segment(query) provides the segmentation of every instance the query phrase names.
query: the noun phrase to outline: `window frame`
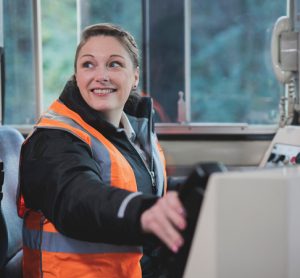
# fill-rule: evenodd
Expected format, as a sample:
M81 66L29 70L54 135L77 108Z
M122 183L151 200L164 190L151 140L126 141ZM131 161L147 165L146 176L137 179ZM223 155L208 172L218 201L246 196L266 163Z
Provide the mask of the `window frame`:
M3 95L4 91L3 76L3 72L4 64L3 66L4 50L4 42L3 38L4 32L3 13L3 0L0 0L0 27L1 25L0 32L0 125L3 125L3 112L4 114L3 107Z
M172 138L176 141L176 138L185 139L197 138L199 140L212 136L221 140L230 140L242 137L247 140L264 140L266 139L271 140L279 127L278 124L264 124L256 125L258 124L236 123L203 123L191 122L191 46L190 42L191 38L191 0L184 0L184 58L185 60L184 65L185 93L186 123L155 123L156 131L160 139L167 138ZM145 19L145 29L147 33L149 29L149 20ZM144 54L145 60L149 59L149 51ZM287 10L290 9L290 2L287 5ZM149 79L146 79L146 84L149 83ZM145 0L146 3L152 0ZM184 135L178 137L175 135ZM146 16L149 17L146 12ZM147 51L147 46L145 48Z
M35 67L36 71L35 73L36 75L35 81L36 83L36 119L37 121L43 111L43 71L42 64L43 66L42 49L41 28L41 5L40 0L37 0L33 1L33 20L34 32L33 36L34 40L34 47L36 51Z
M250 139L249 135L255 135L259 136L266 135L271 138L275 133L278 128L278 125L256 125L241 123L236 124L232 123L225 124L219 123L197 123L189 122L191 117L190 89L191 77L191 51L189 42L191 38L191 23L190 16L191 0L184 0L184 5L185 9L184 14L184 28L185 32L184 37L184 56L185 58L184 69L186 103L186 115L187 123L156 123L156 130L159 136L164 137L168 135L184 135L188 136L195 135L207 135L219 137L225 135L229 135L236 136L243 135ZM35 31L34 38L36 53L36 79L36 111L37 119L41 115L43 108L43 88L42 79L43 75L42 68L42 56L41 27L41 7L40 0L33 0L33 10ZM144 12L144 8L147 9L148 1L150 0L145 0L143 6L143 13L145 28L144 30L147 30L147 23L149 26L149 15ZM27 133L33 127L30 125L13 125L16 127L23 133ZM147 69L149 57L146 44L145 44L146 55L144 55L145 77L148 76ZM78 24L77 25L77 32L79 37L80 31L80 14L78 10L78 4L79 0L76 0ZM143 38L147 43L147 32L143 32ZM147 88L148 78L144 78L145 85Z

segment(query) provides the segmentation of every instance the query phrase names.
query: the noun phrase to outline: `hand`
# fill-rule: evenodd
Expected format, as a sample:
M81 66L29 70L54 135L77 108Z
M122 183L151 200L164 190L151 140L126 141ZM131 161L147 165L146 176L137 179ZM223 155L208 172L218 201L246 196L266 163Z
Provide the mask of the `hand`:
M163 197L158 200L152 207L142 213L141 218L141 225L144 232L148 233L152 233L165 243L175 254L183 244L184 242L180 232L186 228L186 224L185 213L183 206L179 200L177 192L169 192Z

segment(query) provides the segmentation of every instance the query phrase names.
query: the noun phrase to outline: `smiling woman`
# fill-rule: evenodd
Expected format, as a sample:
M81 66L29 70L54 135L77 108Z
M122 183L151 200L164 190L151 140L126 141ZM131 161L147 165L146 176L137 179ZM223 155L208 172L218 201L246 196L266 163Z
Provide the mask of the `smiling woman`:
M75 55L75 72L60 96L41 117L35 128L22 147L22 158L20 162L20 182L19 211L24 220L24 278L40 277L39 273L43 273L43 277L86 277L86 272L91 277L132 278L149 277L158 277L160 269L158 248L162 245L154 236L158 238L174 252L178 251L184 242L180 232L186 225L184 210L176 192L166 193L166 183L165 160L153 128L153 111L151 98L134 95L139 79L138 52L135 41L129 33L118 27L110 24L97 24L86 28L83 33Z

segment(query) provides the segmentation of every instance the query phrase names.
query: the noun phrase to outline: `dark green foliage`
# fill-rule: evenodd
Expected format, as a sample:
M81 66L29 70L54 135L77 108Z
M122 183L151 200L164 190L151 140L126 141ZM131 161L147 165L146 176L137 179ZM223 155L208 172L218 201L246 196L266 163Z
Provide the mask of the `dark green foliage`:
M277 122L278 108L279 99L283 90L282 85L276 80L271 67L270 46L270 41L273 25L279 16L285 15L286 2L282 1L255 0L247 1L234 0L204 1L193 0L192 4L191 61L191 92L192 122L232 122L236 123L243 122L254 124L268 124Z

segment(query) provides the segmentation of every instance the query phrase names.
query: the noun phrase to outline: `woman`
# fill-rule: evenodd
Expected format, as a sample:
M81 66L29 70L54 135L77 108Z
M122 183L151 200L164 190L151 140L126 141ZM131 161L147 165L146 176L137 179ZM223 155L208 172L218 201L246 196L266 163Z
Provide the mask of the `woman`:
M159 199L166 192L166 180L164 166L164 158L153 129L152 118L152 104L150 98L141 98L134 94L138 85L139 79L138 49L132 36L121 28L108 24L98 24L85 28L76 51L74 76L66 85L60 97L49 108L36 125L34 131L26 140L22 148L20 163L20 180L19 213L24 219L23 243L24 247L24 277L109 277L157 277L157 266L154 262L157 244L150 235L154 235L167 245L174 253L184 244L180 232L186 225L184 211L176 193L172 192Z

